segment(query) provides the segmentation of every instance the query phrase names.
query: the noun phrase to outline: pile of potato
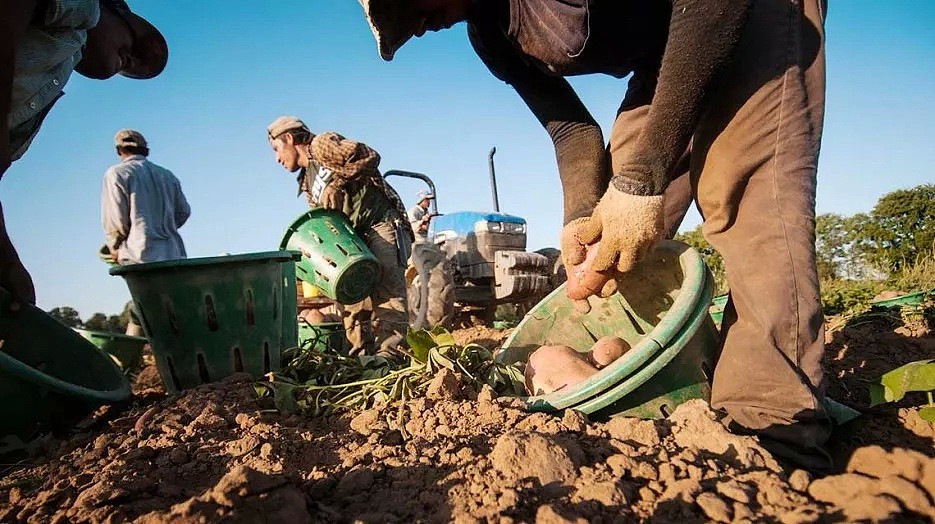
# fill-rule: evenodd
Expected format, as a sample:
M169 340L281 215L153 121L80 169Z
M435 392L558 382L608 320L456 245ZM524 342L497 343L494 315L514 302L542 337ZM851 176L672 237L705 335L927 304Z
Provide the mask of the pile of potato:
M590 377L622 356L631 348L622 338L607 336L597 340L589 351L582 353L568 346L560 345L543 346L531 353L525 368L525 383L527 391L530 395L540 395L552 393L574 385Z

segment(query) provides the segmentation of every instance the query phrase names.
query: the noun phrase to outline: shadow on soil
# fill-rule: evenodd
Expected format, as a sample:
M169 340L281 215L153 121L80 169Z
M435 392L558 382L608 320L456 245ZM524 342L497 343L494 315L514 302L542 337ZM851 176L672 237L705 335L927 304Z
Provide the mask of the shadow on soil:
M898 403L870 407L869 386L885 373L910 362L933 358L935 354L935 335L925 323L905 324L898 311L892 310L876 310L851 318L842 326L833 329L826 347L824 362L828 396L861 411L864 415L837 429L828 444L836 463L844 466L856 448L868 445L878 445L888 450L897 447L912 449L930 456L935 443L933 437L912 432L900 417L900 409L925 404L924 393L911 393Z

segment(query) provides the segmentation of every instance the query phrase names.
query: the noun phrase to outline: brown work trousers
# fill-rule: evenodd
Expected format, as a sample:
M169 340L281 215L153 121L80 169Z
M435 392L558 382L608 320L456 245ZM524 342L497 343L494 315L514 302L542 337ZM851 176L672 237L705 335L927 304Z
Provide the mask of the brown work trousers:
M361 237L378 260L381 271L381 278L370 297L351 305L344 306L343 321L351 347L350 355L376 354L389 357L396 357L400 355L398 347L403 344L408 326L407 301L405 278L405 267L399 263L395 226L387 222L381 222L372 227Z
M816 172L824 116L825 76L823 21L826 5L823 0L759 0L754 3L736 55L725 80L712 95L692 139L690 149L666 193L667 224L674 233L692 197L702 215L704 236L724 258L730 293L722 324L722 351L713 377L712 406L726 411L733 427L753 431L771 452L817 470L832 466L823 446L830 434L831 423L819 400L823 395L822 373L823 327L815 254L815 206ZM650 108L644 106L618 113L609 146L615 173L628 157Z

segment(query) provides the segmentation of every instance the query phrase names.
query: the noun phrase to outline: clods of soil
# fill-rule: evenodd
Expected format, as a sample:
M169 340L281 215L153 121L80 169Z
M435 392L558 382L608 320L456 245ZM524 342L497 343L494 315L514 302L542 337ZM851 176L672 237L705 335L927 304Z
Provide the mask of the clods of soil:
M159 392L150 366L136 381L137 401L122 410L110 408L68 438L52 441L44 451L20 463L0 466L0 522L466 522L779 522L788 523L898 520L928 522L935 518L935 433L916 413L911 400L866 414L840 430L831 444L841 471L819 479L802 470L785 469L752 437L731 435L702 400L681 405L667 420L614 419L598 423L573 410L557 415L524 412L516 399L497 397L491 389L471 390L445 369L436 377L425 398L389 404L358 413L307 419L267 411L257 400L250 377L239 375L169 397ZM829 333L826 366L831 397L865 408L864 385L877 375L932 350L933 336L926 330L860 325ZM476 342L495 348L506 337L500 330L472 329L454 333L459 343Z

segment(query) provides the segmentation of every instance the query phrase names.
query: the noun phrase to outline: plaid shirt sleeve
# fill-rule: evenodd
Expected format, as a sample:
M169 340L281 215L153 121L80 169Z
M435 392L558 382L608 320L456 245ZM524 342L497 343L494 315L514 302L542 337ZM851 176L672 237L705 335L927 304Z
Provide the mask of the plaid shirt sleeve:
M312 159L322 166L329 169L338 176L346 180L359 179L363 182L378 187L384 194L397 211L398 219L412 242L414 238L413 230L406 219L407 213L401 199L394 189L388 185L378 171L380 156L377 152L365 144L350 140L337 133L331 132L326 132L315 136L311 143L310 152Z
M376 151L364 144L346 138L337 133L331 132L326 132L316 136L312 141L310 150L312 158L319 164L345 179L355 179L362 176L369 176L378 175L377 170L380 160L380 156Z

